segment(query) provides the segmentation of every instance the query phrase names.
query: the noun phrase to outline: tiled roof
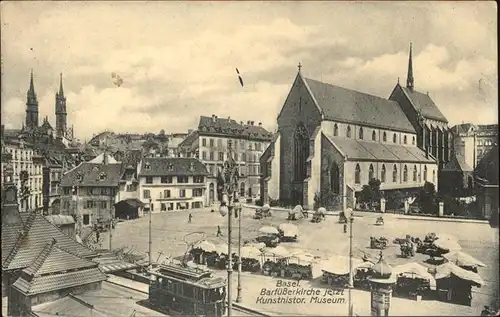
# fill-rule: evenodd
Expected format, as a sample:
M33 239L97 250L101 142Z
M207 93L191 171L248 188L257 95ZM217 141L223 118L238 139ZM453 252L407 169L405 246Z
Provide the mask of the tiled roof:
M111 187L118 186L122 173L122 164L102 164L85 162L63 175L60 182L60 186L102 186ZM105 178L101 180L100 177L101 173L105 173ZM77 177L82 177L80 182Z
M336 138L324 133L332 143L338 147L347 157L347 159L361 159L366 160L389 161L414 162L423 163L435 163L435 161L430 158L426 158L425 153L417 147L411 146L384 144L376 142L362 141L351 139Z
M384 128L395 130L415 133L415 131L398 103L387 99L332 85L308 78L303 78L318 104L322 110L326 119Z
M71 224L75 224L74 218L72 216L68 215L49 215L44 217L51 223L57 226L62 225Z
M100 268L102 272L107 273L122 271L133 269L139 267L139 264L127 262L118 258L117 256L106 250L101 252L100 253L99 257L95 258L94 262L98 263Z
M27 267L35 260L47 243L52 241L52 239L56 239L58 246L72 253L85 258L95 256L95 253L77 242L73 239L61 231L47 220L42 215L35 213L28 213L24 212L20 214L25 224L24 229L24 235L17 240L13 250L11 259L7 259L2 264L3 269L7 270L23 268ZM2 241L3 239L3 231L2 233Z
M107 282L103 282L100 290L88 291L75 297L69 296L49 302L38 305L32 307L32 309L39 317L68 316L80 316L84 317L99 316L134 316L134 310L137 316L166 316L165 314L149 309L137 303L138 301L147 299L148 295L138 291ZM93 306L93 310L88 305L84 305L83 301Z
M174 158L156 157L151 158L144 158L141 165L141 170L139 170L139 176L169 176L184 175L188 176L195 175L208 175L207 169L203 163L199 160L195 158ZM149 163L150 169L147 169L145 166Z
M450 171L469 172L474 170L467 164L462 156L457 155L453 155L453 156L449 162L443 167L443 171Z
M96 268L98 264L94 262L81 258L62 249L54 241L47 243L35 260L26 268L23 271L30 276L40 276L48 274L58 273L80 269Z
M178 146L180 147L191 146L193 142L197 141L199 136L199 132L198 131L194 131L186 137L182 142L180 142Z
M408 97L410 101L418 112L420 110L423 116L430 119L433 119L444 122L448 122L445 116L441 112L437 106L427 93L426 94L413 90L401 86L402 89Z
M210 133L225 135L229 137L254 139L270 141L272 134L261 126L257 125L249 124L242 124L233 119L227 118L220 118L215 116L211 117L201 116L198 127L198 133L203 134L212 134Z
M23 293L29 295L44 293L92 283L104 281L108 278L97 267L88 269L75 271L67 273L58 274L35 277L29 282L22 277L18 278L14 283L13 286Z
M488 182L489 185L499 185L499 159L498 146L494 146L485 154L479 162L474 171L475 177L480 178Z
M23 225L21 223L13 225L5 225L2 222L1 242L2 266L3 268L4 264L16 245L16 243L19 239Z

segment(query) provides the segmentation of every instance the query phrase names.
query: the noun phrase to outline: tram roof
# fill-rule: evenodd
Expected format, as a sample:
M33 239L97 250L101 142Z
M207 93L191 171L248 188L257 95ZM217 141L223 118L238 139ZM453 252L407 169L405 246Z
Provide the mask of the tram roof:
M185 280L174 276L163 274L159 272L150 272L155 276L172 280L186 284L191 285L195 287L207 289L212 289L226 286L226 283L224 279L219 277L206 277L196 281L192 280Z
M173 275L175 277L183 279L187 279L197 281L204 278L212 276L210 271L193 268L187 268L175 265L161 264L157 273Z

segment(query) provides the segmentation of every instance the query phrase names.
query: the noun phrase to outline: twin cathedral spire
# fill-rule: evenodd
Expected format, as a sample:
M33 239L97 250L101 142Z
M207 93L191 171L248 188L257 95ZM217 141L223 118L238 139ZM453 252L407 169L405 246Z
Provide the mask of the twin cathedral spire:
M31 70L30 79L30 84L29 89L27 92L26 113L25 124L26 129L31 130L35 130L39 125L39 110L37 96L35 91L34 82L33 70ZM62 78L62 72L60 75L60 85L59 90L56 94L55 99L56 129L56 137L61 138L66 137L67 129L67 122L66 99L64 95L63 85Z

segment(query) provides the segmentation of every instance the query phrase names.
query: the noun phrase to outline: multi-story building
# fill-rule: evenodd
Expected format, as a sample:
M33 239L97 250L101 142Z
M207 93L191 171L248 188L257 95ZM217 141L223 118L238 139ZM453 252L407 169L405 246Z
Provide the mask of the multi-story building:
M498 124L484 125L476 125L468 123L455 125L452 129L454 136L454 142L453 146L455 155L463 157L463 159L473 170L477 165L482 158L489 150L498 145Z
M34 149L32 145L21 140L6 139L4 142L6 153L10 154L14 172L14 181L16 185L20 190L20 194L18 197L21 211L24 211L41 208L43 204L43 194L42 190L43 184L43 175L42 171L44 160Z
M299 204L312 209L315 195L326 190L344 198L339 208L345 208L362 189L371 179L378 179L381 183L380 189L387 194L391 191L417 192L427 182L432 182L438 189L438 161L431 153L432 147L418 147L419 134L398 102L310 79L303 76L299 64L299 71L286 100L278 116L278 133L273 142L262 156L260 160L263 173L262 199L267 202L270 198L279 199L291 205ZM409 85L413 89L412 81Z
M119 191L119 184L122 173L122 165L116 161L110 162L108 155L102 154L92 161L82 163L63 175L60 182L61 196L61 214L66 215L75 215L77 220L77 235L81 226L90 226L100 222L106 223L111 219L115 219L114 210L114 204L118 201Z
M496 225L498 228L499 206L499 158L498 145L496 145L487 151L474 170L475 182L475 189L479 208L482 216L493 221L492 225Z
M193 132L190 128L187 134L185 133L174 133L168 136L169 140L168 141L166 157L179 157L180 155L179 150L179 146L184 139Z
M272 134L262 127L262 124L255 125L255 121L247 121L246 125L242 121L238 122L230 118L222 118L212 115L212 117L200 117L198 129L190 134L179 146L180 151L182 156L188 157L193 156L198 157L207 167L209 174L209 204L213 203L217 198L216 191L217 175L228 155L228 146L230 143L233 152L234 158L239 167L239 174L240 178L238 188L240 197L254 198L260 195L260 166L259 161L260 157L269 145L272 137Z
M69 164L66 162L66 158L63 156L50 155L45 158L45 163L43 169L43 206L44 214L58 214L60 211L60 189L59 187L61 178L64 172L68 171Z
M203 208L208 201L206 194L208 189L207 176L207 169L201 161L195 158L179 158L149 157L141 160L138 166L137 171L139 182L139 198L144 205L143 213L153 212L153 213L177 210Z

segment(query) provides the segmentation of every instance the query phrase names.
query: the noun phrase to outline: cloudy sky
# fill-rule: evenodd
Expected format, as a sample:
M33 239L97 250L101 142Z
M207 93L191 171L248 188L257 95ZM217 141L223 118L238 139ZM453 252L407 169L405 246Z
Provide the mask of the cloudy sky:
M452 125L463 121L477 123L497 123L497 8L494 2L397 3L382 2L356 3L326 2L202 2L151 2L147 3L119 2L100 3L96 2L43 2L39 3L1 2L2 77L1 81L2 123L11 128L20 127L23 121L30 69L34 70L41 120L45 115L55 125L54 102L60 74L63 73L69 124L73 124L78 137L84 139L106 129L118 132L180 132L196 127L200 115L230 116L236 120L262 122L270 131L276 127L276 118L297 72L297 64L301 62L304 76L388 98L399 76L404 83L406 79L409 43L413 42L415 84L417 90L430 94ZM240 87L235 71L237 66L245 82L245 88ZM124 79L120 87L115 86L112 72Z

